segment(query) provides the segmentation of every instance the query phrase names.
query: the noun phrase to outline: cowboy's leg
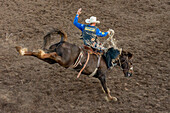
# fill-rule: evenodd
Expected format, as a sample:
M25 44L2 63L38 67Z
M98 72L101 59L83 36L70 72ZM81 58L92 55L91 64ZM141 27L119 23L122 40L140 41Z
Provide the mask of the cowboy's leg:
M93 49L94 47L97 51L98 49L98 52L102 53L105 48L103 46L102 47L100 43L94 42L93 45Z

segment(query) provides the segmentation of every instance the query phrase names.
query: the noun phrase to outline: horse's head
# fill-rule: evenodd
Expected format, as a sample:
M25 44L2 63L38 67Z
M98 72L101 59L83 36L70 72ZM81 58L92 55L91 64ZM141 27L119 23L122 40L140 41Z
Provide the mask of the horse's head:
M122 51L122 52L117 63L118 63L118 64L122 69L125 76L125 77L129 77L132 76L133 70L133 66L131 60L131 59L133 55L129 52Z

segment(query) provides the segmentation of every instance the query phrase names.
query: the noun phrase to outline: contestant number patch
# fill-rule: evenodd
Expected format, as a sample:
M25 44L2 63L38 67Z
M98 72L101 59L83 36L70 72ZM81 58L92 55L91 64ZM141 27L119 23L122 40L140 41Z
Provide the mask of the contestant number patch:
M85 30L94 32L95 30L95 28L87 27L85 27Z

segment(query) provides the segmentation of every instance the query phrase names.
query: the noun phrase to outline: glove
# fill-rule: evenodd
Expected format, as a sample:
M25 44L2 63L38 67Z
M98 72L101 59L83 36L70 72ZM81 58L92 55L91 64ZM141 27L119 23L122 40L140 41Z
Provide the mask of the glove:
M107 31L109 36L110 36L110 31L109 30Z
M116 32L112 29L109 29L108 31L108 35L112 35L110 34L114 35L115 33Z
M81 13L82 8L80 8L79 10L78 8L77 14L80 15Z

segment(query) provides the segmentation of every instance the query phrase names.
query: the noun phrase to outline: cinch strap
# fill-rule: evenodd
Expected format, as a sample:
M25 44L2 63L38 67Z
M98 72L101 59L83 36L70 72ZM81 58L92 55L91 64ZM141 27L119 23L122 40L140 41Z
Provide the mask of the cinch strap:
M77 76L78 79L79 77L86 66L88 62L90 57L90 53L89 52L87 58L86 62L83 67L80 71Z

